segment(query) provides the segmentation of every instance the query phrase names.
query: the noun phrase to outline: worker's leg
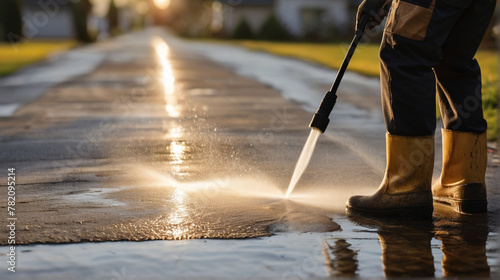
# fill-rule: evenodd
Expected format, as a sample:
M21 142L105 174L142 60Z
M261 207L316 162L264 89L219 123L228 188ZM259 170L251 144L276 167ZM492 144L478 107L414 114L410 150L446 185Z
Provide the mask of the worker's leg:
M436 124L435 101L436 81L433 68L439 64L441 58L443 45L448 35L466 8L473 0L394 0L385 31L380 53L381 61L381 85L384 114L388 131L387 142L387 167L384 179L377 192L371 196L352 196L347 203L347 208L354 211L393 215L417 212L428 218L432 215L431 183L434 158L434 146L433 137Z
M443 122L445 129L456 131L482 133L486 131L487 125L483 117L481 91L481 75L478 63L474 57L488 26L494 12L496 1L492 0L475 0L470 5L462 14L447 37L442 48L442 58L439 64L435 68L435 72L438 79L438 91Z
M465 9L474 0L394 0L392 9L386 27L385 33L380 52L381 64L381 76L382 102L387 129L390 134L408 136L422 136L434 134L436 123L435 103L436 81L433 68L439 65L443 53L442 48L449 34L461 17ZM460 5L449 4L455 2L460 3Z
M438 80L438 91L444 128L442 132L443 136L443 167L439 184L433 187L433 196L436 201L452 205L457 212L470 213L487 212L487 200L485 180L487 161L486 131L487 125L483 117L481 89L481 75L478 63L474 58L495 9L496 0L476 0L464 11L447 38L443 46L443 53L441 63L434 69Z

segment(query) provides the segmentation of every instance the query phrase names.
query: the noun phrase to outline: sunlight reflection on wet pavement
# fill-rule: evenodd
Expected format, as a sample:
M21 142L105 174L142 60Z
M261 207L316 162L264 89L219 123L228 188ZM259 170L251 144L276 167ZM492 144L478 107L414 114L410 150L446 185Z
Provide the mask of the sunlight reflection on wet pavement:
M132 235L140 240L161 239L225 238L244 238L269 236L276 232L294 231L303 232L328 232L338 230L339 226L328 218L328 210L308 206L283 199L283 191L271 185L262 186L262 181L251 178L222 178L205 181L187 181L175 172L170 176L148 169L141 170L143 185L140 189L141 197L148 198L145 202L150 208L164 211L157 218L151 221L143 221L139 223L123 223L110 226L120 228L120 232L116 233L115 237L118 241ZM126 197L135 193L137 188L130 188L114 193L108 197Z
M294 166L308 133L307 124L311 116L297 105L283 99L275 90L210 63L178 46L179 42L167 36L147 35L139 53L134 46L120 54L130 65L112 64L89 76L61 86L40 101L53 123L64 127L64 134L51 123L12 137L27 142L44 135L48 140L66 135L70 144L76 142L81 133L100 149L76 158L61 159L50 154L60 152L61 146L77 149L58 138L54 147L43 149L42 162L28 166L39 172L26 179L24 203L26 224L19 233L23 242L88 242L74 245L29 245L21 247L23 264L30 267L26 278L42 275L49 280L60 267L72 275L104 275L104 279L142 279L140 272L127 268L139 265L158 278L168 276L197 278L209 275L215 278L231 275L292 279L321 278L344 276L369 277L442 276L499 274L498 237L493 228L497 220L473 220L437 212L433 221L408 223L345 216L345 199L353 194L371 192L379 175L354 148L344 143L357 135L339 129L338 134L321 138L310 166L288 200L283 197ZM123 104L117 101L125 95L127 86L136 85L147 89L143 96L135 96ZM35 103L19 112L19 117L36 113ZM80 129L81 123L91 126L99 122L106 117L110 125ZM53 159L68 160L59 166L42 166ZM123 105L124 111L110 111L109 103ZM376 136L359 139L371 145ZM94 119L84 119L85 110L89 110ZM150 77L145 77L147 70L137 68L151 66ZM92 242L125 240L146 242ZM43 201L42 197L51 197L50 205ZM366 170L359 176L359 169Z
M168 217L166 222L173 227L172 231L166 233L173 236L173 239L188 239L188 234L189 228L183 226L185 219L188 218L188 212L185 203L186 194L181 188L176 188L173 194L172 199L175 205L175 209Z

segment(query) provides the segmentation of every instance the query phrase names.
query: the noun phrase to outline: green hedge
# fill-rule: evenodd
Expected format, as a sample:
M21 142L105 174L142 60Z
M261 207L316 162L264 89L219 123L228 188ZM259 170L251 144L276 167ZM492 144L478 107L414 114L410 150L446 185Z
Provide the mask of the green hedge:
M290 40L293 38L288 31L281 23L274 14L271 14L269 18L264 22L260 29L258 33L257 38L261 40L272 41L285 41Z
M255 37L251 28L247 21L244 19L242 19L236 27L231 37L234 39L254 39L254 37Z

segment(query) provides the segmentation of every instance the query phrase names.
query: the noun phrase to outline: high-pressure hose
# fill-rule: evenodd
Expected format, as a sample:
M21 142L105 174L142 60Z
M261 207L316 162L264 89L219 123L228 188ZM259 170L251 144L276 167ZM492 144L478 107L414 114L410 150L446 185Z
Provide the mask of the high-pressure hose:
M324 133L329 123L329 116L336 103L337 97L336 93L345 72L358 44L361 39L368 24L372 19L372 14L378 8L374 6L367 6L365 3L361 17L357 25L355 35L351 43L347 53L341 65L331 89L325 95L309 126L318 129L323 133ZM387 0L380 0L381 3Z

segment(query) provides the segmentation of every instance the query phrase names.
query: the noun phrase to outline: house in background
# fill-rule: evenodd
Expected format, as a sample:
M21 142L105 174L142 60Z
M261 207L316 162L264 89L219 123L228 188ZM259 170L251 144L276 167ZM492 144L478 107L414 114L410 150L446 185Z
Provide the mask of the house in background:
M22 0L21 12L22 14L24 36L29 39L34 38L45 38L72 39L77 37L72 6L76 1L64 0L56 0L52 1L46 0ZM90 32L98 34L99 38L106 38L110 36L110 31L106 15L109 4L109 1L104 1L105 9L98 13L94 11L89 14L86 20L88 25L87 28ZM126 32L130 31L132 27L132 21L137 15L131 6L123 5L118 8L118 23L121 31Z
M265 21L274 13L278 19L291 35L298 38L311 36L323 37L334 31L339 34L345 34L352 30L354 14L352 7L357 0L217 0L222 4L222 8L218 13L218 18L222 17L223 29L226 34L231 34L239 23L243 20L246 20L254 32L257 32Z
M349 11L349 3L345 0L276 0L275 5L275 10L276 14L283 24L292 35L296 37L324 37L329 35L328 32L334 32L344 34L351 30L350 26L353 25Z
M218 0L222 5L220 9L218 9L216 17L218 20L222 21L222 27L225 34L232 34L239 23L243 20L247 22L254 33L256 33L267 19L274 13L274 0Z
M75 38L75 31L73 18L71 8L71 1L50 1L28 0L22 0L22 12L24 36L28 38Z

